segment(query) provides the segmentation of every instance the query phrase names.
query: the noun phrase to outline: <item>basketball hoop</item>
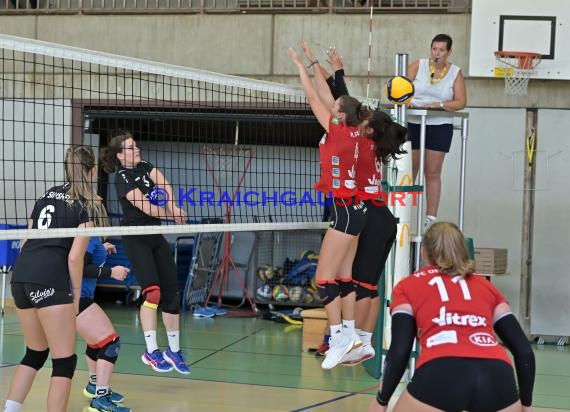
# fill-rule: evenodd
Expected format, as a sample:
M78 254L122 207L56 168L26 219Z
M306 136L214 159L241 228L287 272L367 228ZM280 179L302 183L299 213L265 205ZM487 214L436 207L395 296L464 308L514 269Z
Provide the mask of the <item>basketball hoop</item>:
M529 52L499 51L495 52L496 63L494 73L496 77L503 77L505 81L505 93L511 95L527 95L528 84L530 77L536 74L535 68L541 61L541 55L537 53Z

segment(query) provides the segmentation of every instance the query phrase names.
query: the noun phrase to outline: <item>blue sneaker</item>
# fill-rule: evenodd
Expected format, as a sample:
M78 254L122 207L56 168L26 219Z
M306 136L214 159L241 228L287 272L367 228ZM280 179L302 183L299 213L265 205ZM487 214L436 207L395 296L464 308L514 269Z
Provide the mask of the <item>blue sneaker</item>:
M210 308L197 305L194 308L193 317L198 318L211 318L215 316L215 312Z
M93 398L87 411L94 412L131 412L130 408L119 405L112 402L110 394L106 396Z
M89 382L85 388L84 387L83 393L88 399L92 399L96 397L96 385L90 383ZM109 390L109 396L111 397L111 401L114 403L120 403L124 400L124 396L119 393L115 392L110 389Z
M159 372L168 372L173 370L172 366L167 362L165 360L161 351L157 349L151 353L145 351L141 357L143 363L151 367L154 371Z
M190 368L186 364L183 355L182 351L174 352L168 348L163 354L164 360L174 368L178 372L185 375L190 374Z
M214 316L224 316L228 314L228 311L224 308L220 307L222 306L211 305L206 308L210 310L216 315Z

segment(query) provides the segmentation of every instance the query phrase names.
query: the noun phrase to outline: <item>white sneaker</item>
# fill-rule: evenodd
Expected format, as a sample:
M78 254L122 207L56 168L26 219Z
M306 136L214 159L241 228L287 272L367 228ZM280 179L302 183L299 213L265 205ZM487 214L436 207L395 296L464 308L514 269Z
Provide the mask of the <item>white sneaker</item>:
M424 233L436 222L436 218L426 217L425 221L424 222Z
M345 354L340 363L344 366L355 366L366 360L373 358L375 355L375 350L370 344L366 344L359 347Z
M345 327L343 327L343 333L348 335L351 336L354 341L352 349L355 349L362 346L363 344L362 340L354 328L349 333L349 329Z
M353 336L349 336L346 334L338 331L335 335L331 336L329 349L326 354L325 358L321 365L323 369L327 370L333 368L339 364L344 355L352 349L354 344L354 340Z

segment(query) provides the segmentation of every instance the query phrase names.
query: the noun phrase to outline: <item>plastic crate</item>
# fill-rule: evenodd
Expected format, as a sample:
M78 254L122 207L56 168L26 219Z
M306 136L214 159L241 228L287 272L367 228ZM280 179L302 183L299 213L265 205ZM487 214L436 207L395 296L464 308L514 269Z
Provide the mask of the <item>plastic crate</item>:
M0 266L6 266L11 267L14 263L19 252L20 248L20 239L14 239L12 240L0 240ZM24 229L28 226L21 225L0 224L0 230L7 230Z

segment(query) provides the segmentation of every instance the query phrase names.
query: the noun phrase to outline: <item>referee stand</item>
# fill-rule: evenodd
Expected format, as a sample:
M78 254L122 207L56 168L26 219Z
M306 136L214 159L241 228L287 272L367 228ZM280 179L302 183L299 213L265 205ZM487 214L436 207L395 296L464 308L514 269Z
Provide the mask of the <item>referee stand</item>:
M390 193L414 193L413 203L417 200L415 218L416 233L412 235L412 202L409 195L404 198L407 203L405 207L399 207L395 204L391 204L391 210L397 220L398 228L396 242L386 263L385 270L378 284L378 291L381 301L377 325L373 334L374 347L378 356L364 362L365 368L370 375L376 378L380 378L384 358L390 345L391 337L391 317L389 311L392 290L401 279L421 267L420 251L423 234L424 211L423 204L426 121L430 114L439 117L450 117L462 121L459 126L454 126L454 130L459 130L461 134L461 159L460 174L458 228L463 231L464 221L465 180L469 114L465 112L450 112L440 109L409 109L404 105L394 105L391 112L394 120L402 125L406 125L407 116L420 120L421 127L420 140L420 160L418 178L418 184L414 185L411 163L411 143L404 144L408 155L391 162L390 166L383 169L384 175L383 187L388 199L393 199ZM395 73L399 76L407 76L408 55L397 53L395 60ZM419 352L415 341L408 366L409 374L403 380L408 380L412 377ZM474 259L473 239L467 238L468 253Z

